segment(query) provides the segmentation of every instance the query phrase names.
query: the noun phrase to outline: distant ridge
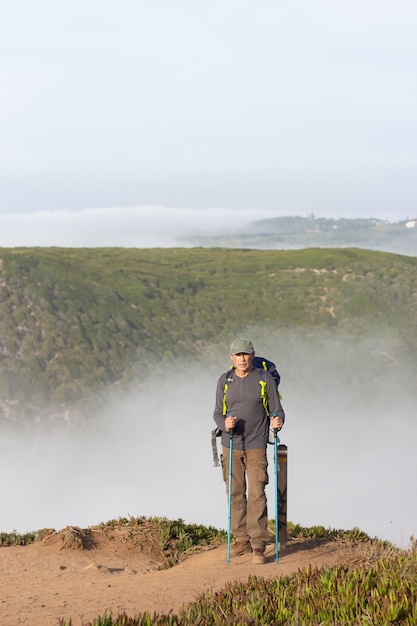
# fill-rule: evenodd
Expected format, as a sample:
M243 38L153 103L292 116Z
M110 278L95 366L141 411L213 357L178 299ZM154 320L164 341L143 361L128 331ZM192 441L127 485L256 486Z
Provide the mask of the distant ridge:
M214 233L183 237L181 238L184 242L207 246L236 247L266 249L297 249L313 247L354 247L417 256L417 218L409 219L393 223L374 218L338 219L318 218L311 215L307 217L295 216L284 216L259 220L251 223L240 230L233 232Z

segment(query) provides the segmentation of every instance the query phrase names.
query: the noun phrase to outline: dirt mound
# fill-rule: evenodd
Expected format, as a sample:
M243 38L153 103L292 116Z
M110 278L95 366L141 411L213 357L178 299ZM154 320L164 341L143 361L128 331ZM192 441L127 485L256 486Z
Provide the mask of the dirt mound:
M119 561L133 558L141 563L141 571L151 571L163 567L167 561L167 553L162 550L159 538L152 524L141 523L140 527L129 525L124 526L118 524L92 527L87 529L82 529L78 527L69 526L57 532L53 529L44 529L38 532L36 543L44 553L65 552L69 550L83 550L85 557L94 560L98 554L107 561L115 560Z
M0 547L0 566L2 573L0 580L0 622L2 626L57 626L59 618L72 619L73 626L79 626L108 612L115 616L125 611L130 617L146 611L166 614L178 611L182 605L195 600L204 592L221 589L228 581L247 580L248 576L257 575L266 578L286 575L310 565L315 566L332 565L352 556L352 547L336 541L307 539L288 542L286 553L281 553L276 564L273 545L267 546L267 563L263 565L253 564L250 553L235 559L227 566L225 545L214 547L192 555L171 568L160 570L166 560L153 533L136 533L130 528L103 527L84 530L74 527L68 527L57 533L49 528L41 532L36 542L27 546Z

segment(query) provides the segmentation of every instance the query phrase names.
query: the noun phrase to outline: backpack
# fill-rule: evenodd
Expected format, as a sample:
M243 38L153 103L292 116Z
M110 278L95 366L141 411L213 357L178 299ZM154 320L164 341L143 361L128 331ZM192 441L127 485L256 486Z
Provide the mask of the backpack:
M275 381L277 388L278 388L281 378L276 368L276 366L273 362L266 359L262 357L255 356L252 361L252 365L257 368L261 368L269 372L273 377Z
M265 358L255 356L252 361L252 366L258 369L262 369L270 373L274 379L278 390L278 388L281 378L273 362ZM216 467L220 466L217 449L216 438L221 436L222 432L220 428L216 427L211 433L213 457L214 466ZM224 383L223 409L223 413L225 416L227 412L226 399L226 392L228 387L228 383L233 380L233 366L231 366L230 370L226 373ZM260 381L260 392L265 411L269 416L268 399L266 391L266 381ZM279 391L278 394L281 400L282 397ZM271 443L269 439L267 443Z

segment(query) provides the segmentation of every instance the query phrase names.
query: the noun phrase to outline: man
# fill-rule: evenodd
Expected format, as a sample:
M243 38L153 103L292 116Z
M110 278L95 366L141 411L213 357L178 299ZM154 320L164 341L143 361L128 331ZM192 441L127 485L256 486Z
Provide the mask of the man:
M230 356L234 367L220 377L217 384L215 409L213 415L216 425L222 432L222 470L227 492L229 475L229 431L233 432L232 453L231 531L235 540L231 550L231 556L239 556L252 550L254 563L265 563L264 546L270 539L267 526L268 520L265 486L268 482L267 442L269 428L281 430L285 417L273 376L264 370L253 367L252 363L255 353L252 342L246 338L236 338L230 346ZM267 409L265 408L260 383L266 383Z

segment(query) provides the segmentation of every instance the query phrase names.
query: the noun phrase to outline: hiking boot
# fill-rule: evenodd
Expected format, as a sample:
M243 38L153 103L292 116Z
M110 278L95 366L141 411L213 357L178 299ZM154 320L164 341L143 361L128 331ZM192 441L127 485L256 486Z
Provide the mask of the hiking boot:
M249 541L236 541L231 548L231 556L240 556L244 554L252 551L252 549Z
M257 564L262 564L266 563L266 560L263 549L259 548L255 548L253 551L253 562Z

